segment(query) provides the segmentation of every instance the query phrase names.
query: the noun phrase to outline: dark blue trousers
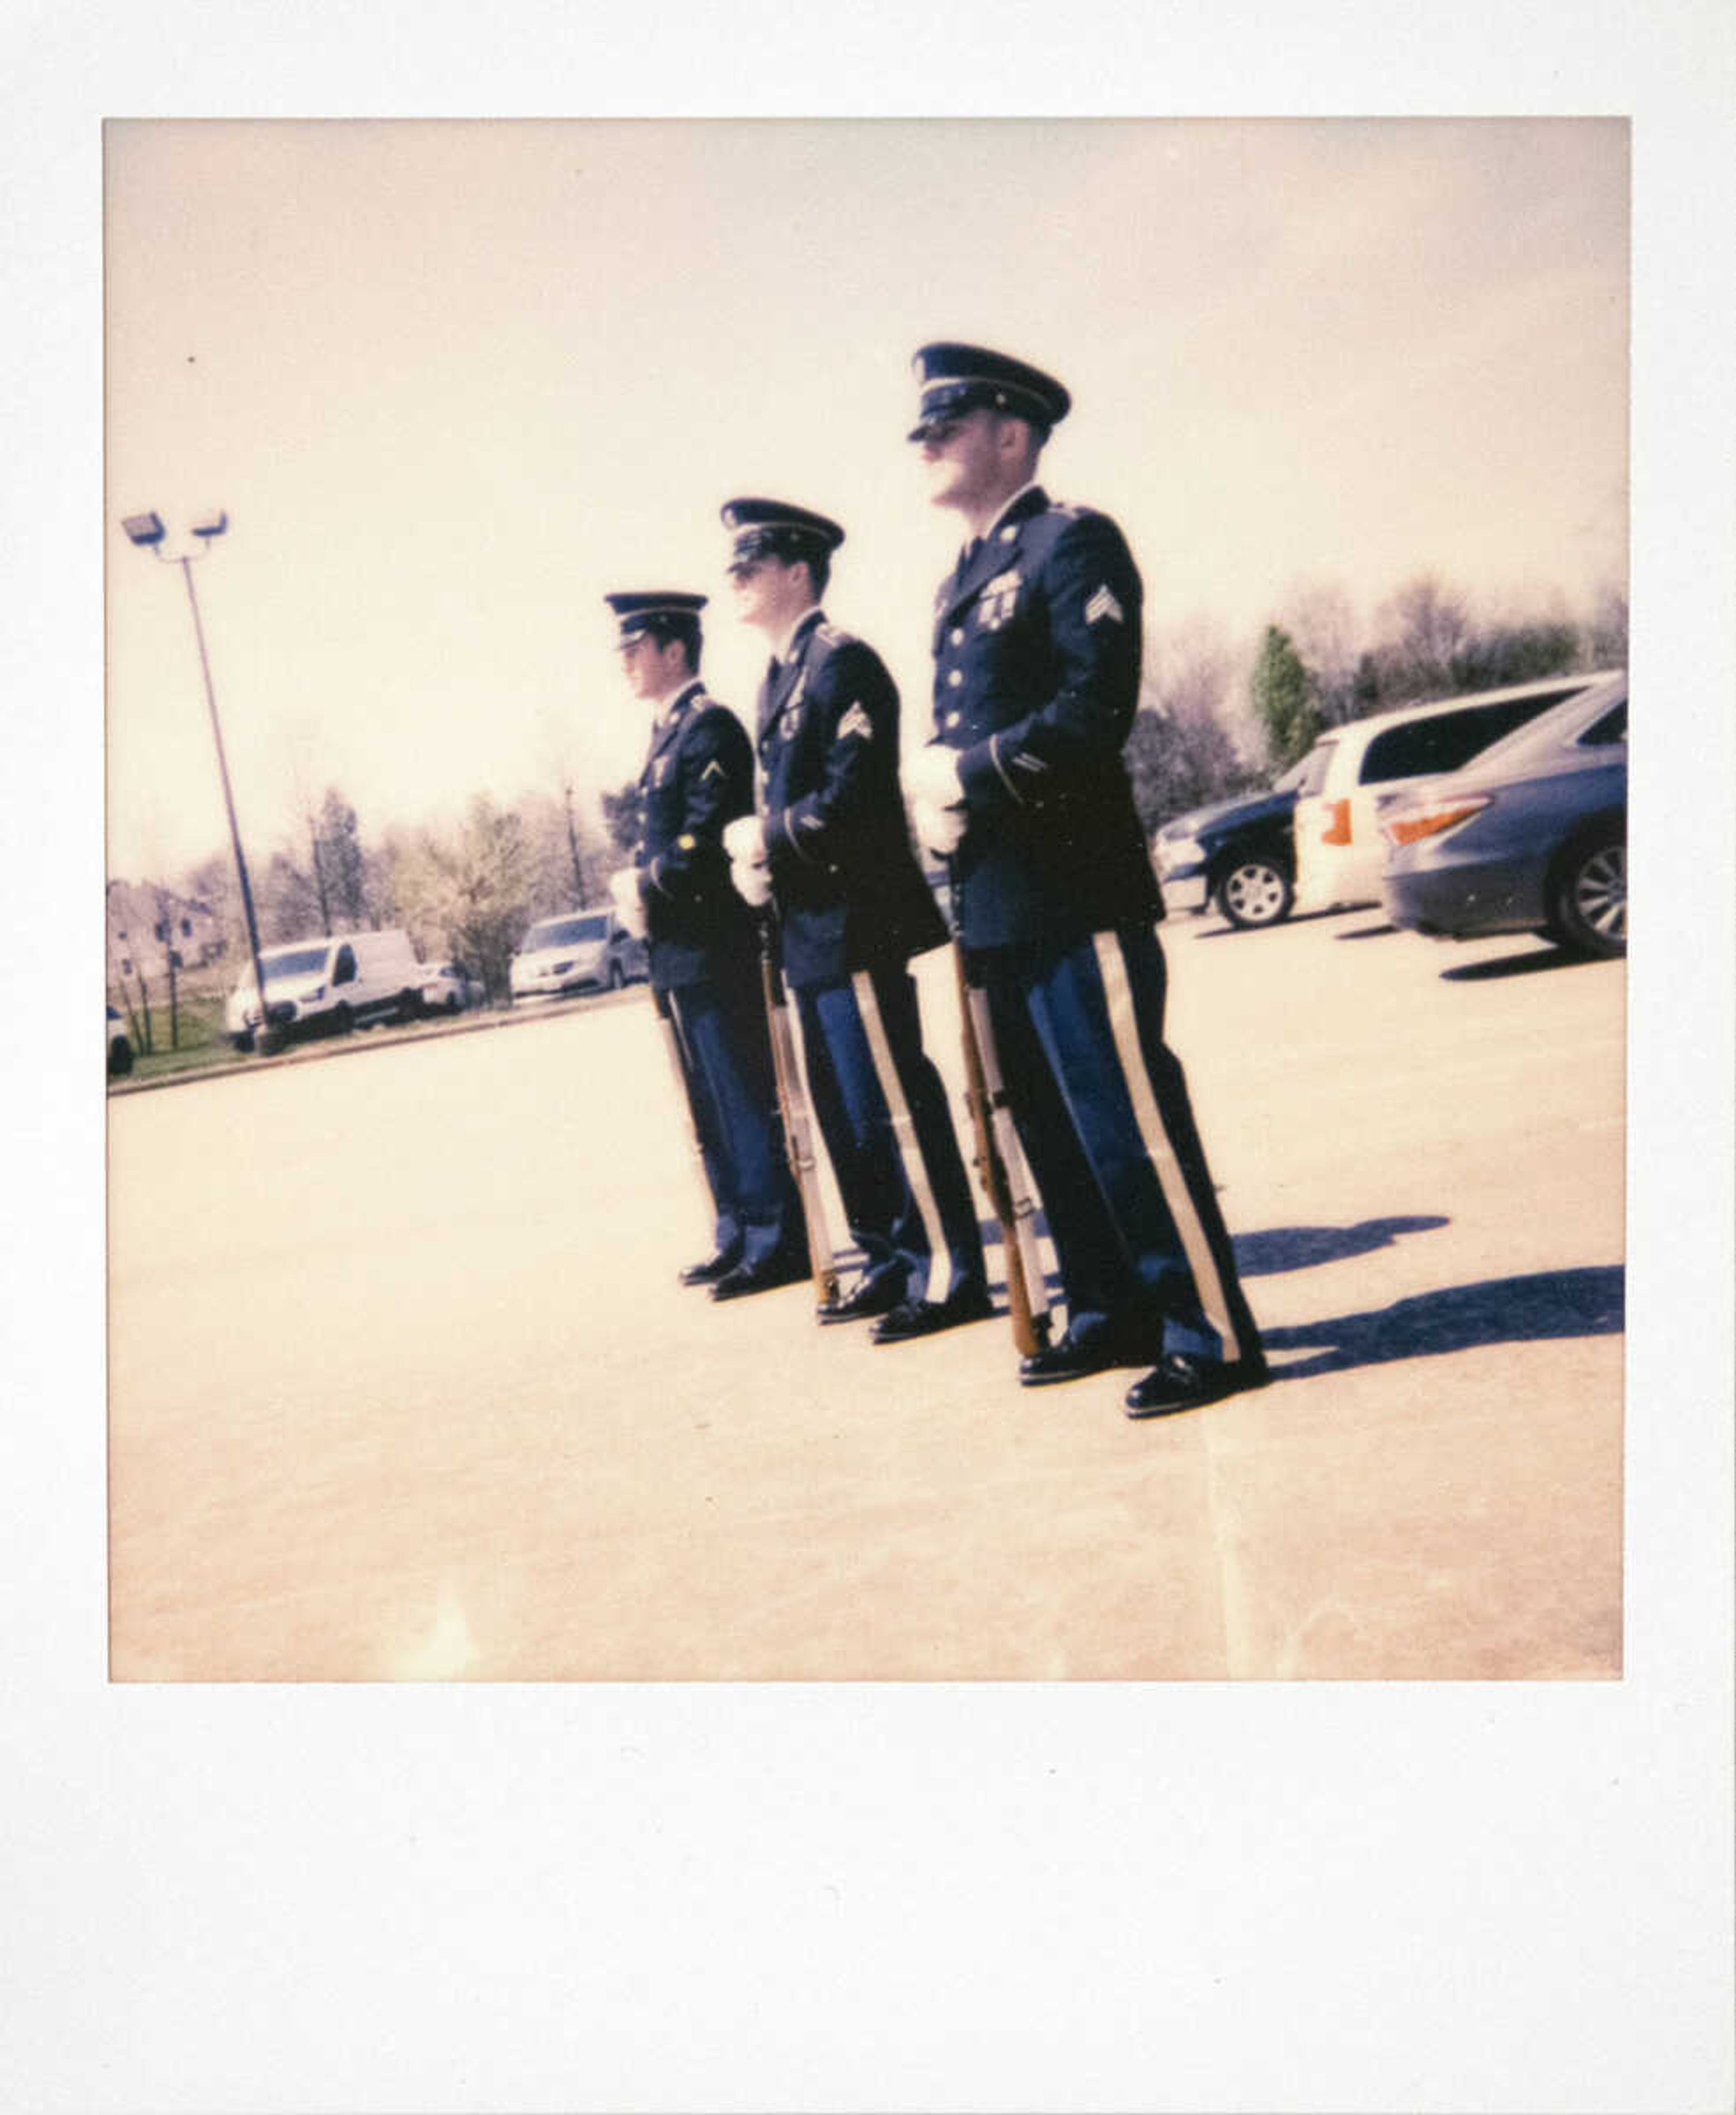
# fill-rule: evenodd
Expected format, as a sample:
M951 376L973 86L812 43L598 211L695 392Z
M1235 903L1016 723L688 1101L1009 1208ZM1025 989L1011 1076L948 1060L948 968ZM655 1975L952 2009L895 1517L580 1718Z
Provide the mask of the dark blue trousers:
M1092 936L1064 951L1028 957L1008 949L974 955L987 988L1009 1100L1056 1250L1070 1328L1105 1319L1136 1336L1148 1330L1151 1352L1184 1351L1219 1358L1261 1358L1258 1332L1244 1295L1194 1121L1182 1067L1162 1038L1167 972L1154 930L1143 925Z
M805 1049L811 1103L831 1163L851 1235L862 1250L868 1278L897 1273L905 1299L939 1298L967 1283L983 1285L987 1278L980 1229L941 1080L923 1049L917 988L907 968L897 965L865 973L897 1082L909 1113L920 1167L912 1169L901 1149L855 982L849 977L801 989L795 994ZM946 1274L930 1270L938 1244L946 1250Z
M719 1251L756 1264L785 1250L806 1250L800 1206L786 1157L763 1002L756 970L740 976L681 985L666 993L680 1040L705 1169L716 1208L715 1237Z

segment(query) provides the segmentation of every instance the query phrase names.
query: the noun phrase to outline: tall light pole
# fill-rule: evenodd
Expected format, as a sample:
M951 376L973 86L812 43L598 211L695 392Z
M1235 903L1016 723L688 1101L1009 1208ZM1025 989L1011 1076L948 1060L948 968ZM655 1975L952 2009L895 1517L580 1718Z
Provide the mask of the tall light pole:
M191 534L200 541L196 550L172 557L162 548L166 536L164 523L154 511L123 518L121 525L133 544L149 550L157 560L179 564L186 582L202 669L260 1007L259 1045L263 1048L268 1023L255 911L234 806L218 709L191 570L194 557L204 557L213 539L225 533L228 525L227 513L221 511L191 523Z

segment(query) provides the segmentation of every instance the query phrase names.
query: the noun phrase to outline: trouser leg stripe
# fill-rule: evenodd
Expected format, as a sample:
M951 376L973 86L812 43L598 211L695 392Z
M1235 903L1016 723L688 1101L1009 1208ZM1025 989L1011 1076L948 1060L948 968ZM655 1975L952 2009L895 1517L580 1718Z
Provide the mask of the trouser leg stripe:
M870 972L860 970L853 975L852 983L875 1068L892 1121L895 1136L929 1244L929 1262L926 1296L936 1298L937 1273L950 1267L950 1259L920 1144L889 1044Z
M1120 935L1100 932L1094 938L1116 1050L1136 1118L1195 1282L1202 1311L1221 1335L1225 1360L1234 1362L1242 1356L1221 1276L1189 1186L1164 1123L1140 1045L1131 989Z

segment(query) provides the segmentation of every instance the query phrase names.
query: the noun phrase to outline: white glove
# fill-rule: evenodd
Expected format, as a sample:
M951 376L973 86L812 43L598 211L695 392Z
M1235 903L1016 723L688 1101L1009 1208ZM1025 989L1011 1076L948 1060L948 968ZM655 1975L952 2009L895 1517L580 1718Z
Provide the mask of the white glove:
M751 908L760 909L770 902L772 893L772 883L768 869L764 865L737 865L732 868L732 879L736 890Z
M738 818L726 825L721 836L725 853L738 871L735 877L739 887L741 878L739 869L767 864L767 847L763 824L757 816L747 815Z
M911 759L904 776L911 801L941 808L963 805L965 799L955 750L941 744L932 743L921 748Z
M622 926L631 938L644 938L647 932L647 920L636 869L620 869L611 877L607 887Z
M955 753L942 745L928 745L918 752L905 773L906 791L913 831L919 843L940 857L950 856L962 840L968 824L964 791Z
M772 889L763 825L757 816L740 817L725 826L722 836L723 848L731 864L731 879L739 893L751 907L759 909L769 902Z
M938 857L949 858L957 849L964 835L968 819L963 808L938 806L913 799L909 805L913 831L919 843Z

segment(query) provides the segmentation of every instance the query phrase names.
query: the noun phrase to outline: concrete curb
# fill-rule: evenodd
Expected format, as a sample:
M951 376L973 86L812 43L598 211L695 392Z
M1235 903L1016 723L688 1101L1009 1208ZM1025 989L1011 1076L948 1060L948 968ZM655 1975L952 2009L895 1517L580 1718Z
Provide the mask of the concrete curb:
M410 1026L401 1025L359 1030L345 1037L319 1039L301 1048L287 1049L272 1058L240 1057L149 1079L111 1081L106 1093L112 1099L235 1076L258 1076L289 1067L316 1062L453 1036L523 1026L584 1010L627 1004L649 993L649 986L629 984L618 991L594 993L569 998L433 1020Z

